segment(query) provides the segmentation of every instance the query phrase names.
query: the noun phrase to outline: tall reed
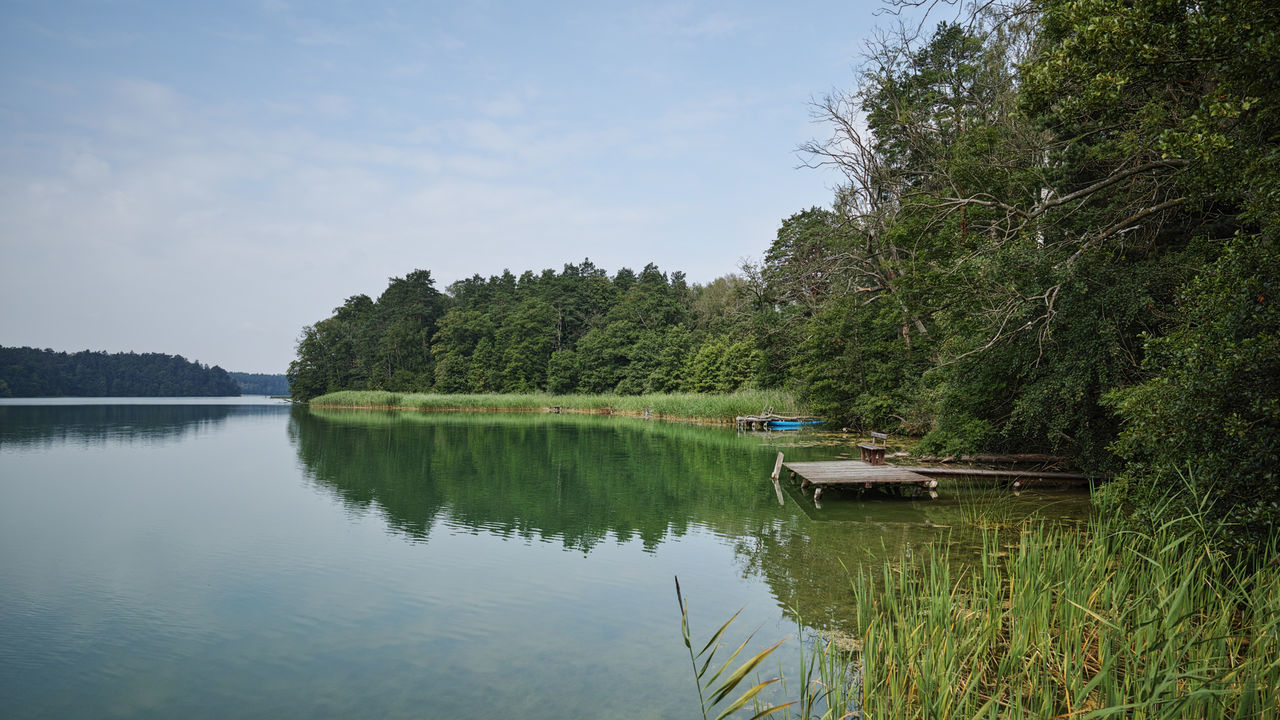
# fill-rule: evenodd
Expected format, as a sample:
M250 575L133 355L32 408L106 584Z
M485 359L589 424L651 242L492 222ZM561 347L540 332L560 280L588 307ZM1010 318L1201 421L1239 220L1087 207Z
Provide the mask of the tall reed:
M856 622L862 645L854 668L828 644L800 663L798 688L787 688L785 674L778 670L786 698L798 691L799 699L779 706L739 706L759 717L859 717L865 720L908 718L1134 718L1203 719L1280 718L1280 583L1279 542L1273 536L1260 566L1248 566L1216 549L1196 518L1180 518L1150 532L1134 532L1113 518L1099 518L1085 531L1041 524L1016 530L1016 549L1008 553L1003 531L985 531L980 561L960 570L944 551L859 573L853 579ZM724 624L705 648L716 648L730 622ZM709 661L691 651L695 673ZM687 612L682 598L682 627L688 645ZM860 694L843 680L860 677Z
M1144 534L1125 529L1114 519L1100 518L1085 532L1041 526L1020 529L1016 551L1005 553L999 531L986 531L980 563L957 571L944 552L920 562L907 562L856 575L853 586L862 653L864 718L1105 718L1280 718L1280 574L1275 563L1250 570L1216 549L1201 532L1179 530L1196 523L1170 523ZM1268 555L1275 558L1278 544L1273 537Z

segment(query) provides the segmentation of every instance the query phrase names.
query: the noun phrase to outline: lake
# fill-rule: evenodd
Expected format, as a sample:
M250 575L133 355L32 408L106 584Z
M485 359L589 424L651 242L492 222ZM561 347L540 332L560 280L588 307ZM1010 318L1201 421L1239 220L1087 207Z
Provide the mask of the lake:
M779 498L768 478L778 449L797 460L833 459L851 447L816 433L739 434L735 430L611 417L539 414L440 414L311 410L261 398L209 400L85 399L0 402L0 718L260 718L688 718L699 714L672 581L677 575L688 599L694 639L705 638L742 606L733 644L755 629L759 647L797 633L796 610L807 627L849 631L849 570L946 542L965 544L973 532L962 521L985 491L945 491L936 501L826 495L820 510L794 489ZM998 501L1006 511L1069 519L1087 514L1087 493L1040 491Z

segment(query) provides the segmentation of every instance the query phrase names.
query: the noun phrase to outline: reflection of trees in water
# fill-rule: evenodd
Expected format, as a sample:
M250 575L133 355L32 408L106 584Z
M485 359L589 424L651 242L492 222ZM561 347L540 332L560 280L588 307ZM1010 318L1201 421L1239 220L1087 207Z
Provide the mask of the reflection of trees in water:
M290 433L309 476L353 508L380 507L391 526L414 537L425 538L437 519L503 536L557 540L567 547L588 551L612 534L619 542L637 538L652 550L669 534L682 535L695 523L726 534L737 534L750 517L771 506L772 491L767 488L768 451L722 431L688 428L575 416L517 415L492 416L322 412L299 409L293 416ZM708 441L696 442L699 432Z
M744 574L762 577L785 612L796 609L810 626L852 630L850 574L865 569L878 574L884 562L922 556L951 537L967 543L959 518L962 509L954 502L864 498L833 493L816 512L807 496L788 490L786 506L780 508L767 478L775 452L755 439L720 430L660 423L583 416L532 414L479 415L310 410L299 407L293 415L289 434L311 480L353 509L378 508L392 529L423 540L437 523L508 537L549 540L586 553L612 536L621 542L639 538L648 549L695 526L729 538Z
M1020 521L1074 524L1091 511L1087 492L1071 491L1027 492L1017 499L1005 489L975 488L949 488L947 497L936 501L894 498L872 492L863 497L851 492L824 495L822 510L815 510L808 495L789 487L787 493L807 518L783 525L758 527L753 536L739 539L737 548L749 571L764 577L786 613L796 610L810 626L853 631L853 597L850 582L862 572L878 586L883 585L886 562L891 568L905 562L923 563L932 553L947 551L953 578L959 578L978 558L984 535L998 531L998 541L1011 547L1018 543L1023 531ZM976 527L968 518L975 502L991 502L994 497L1011 523L998 529Z
M738 539L735 548L747 571L762 576L769 585L781 608L789 615L797 611L807 624L816 627L853 630L851 579L861 570L878 570L886 559L894 560L924 551L945 537L940 529L909 521L885 520L814 521L799 515L784 523L762 524L750 535Z
M192 405L106 405L89 405L0 406L0 447L49 447L60 444L99 445L110 443L148 442L176 440L221 424L232 416L277 414L287 411L286 406Z

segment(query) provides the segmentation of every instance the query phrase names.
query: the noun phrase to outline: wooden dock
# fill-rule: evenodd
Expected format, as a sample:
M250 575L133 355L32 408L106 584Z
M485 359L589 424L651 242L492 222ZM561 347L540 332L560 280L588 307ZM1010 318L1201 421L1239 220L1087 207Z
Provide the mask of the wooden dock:
M870 489L877 486L894 486L924 491L932 497L938 481L916 472L888 465L874 465L860 461L797 462L783 463L783 454L779 453L773 476L775 482L783 470L788 471L792 478L798 478L802 488L814 487L814 500L819 500L824 489L830 487L840 487L854 489Z
M779 452L772 477L781 502L781 490L777 482L785 470L793 480L798 479L802 489L813 488L815 502L819 501L824 488L833 487L862 490L883 486L899 488L919 495L926 494L931 498L937 498L938 477L990 478L1011 481L1010 487L1015 490L1033 483L1077 483L1097 480L1081 473L1037 470L1005 470L970 468L906 467L847 460L818 462L784 462L783 453Z
M1083 484L1102 479L1092 477L1079 472L991 469L956 467L899 467L899 469L932 477L988 478L1012 481L1012 487L1016 489L1030 483L1057 484Z

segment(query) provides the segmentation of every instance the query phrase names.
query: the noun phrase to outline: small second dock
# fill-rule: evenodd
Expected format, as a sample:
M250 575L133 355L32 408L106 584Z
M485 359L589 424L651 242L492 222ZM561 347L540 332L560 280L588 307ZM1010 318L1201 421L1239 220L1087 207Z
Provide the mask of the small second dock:
M735 420L739 431L750 430L764 430L784 426L792 428L820 423L822 419L810 416L788 416L775 414L770 410L756 416L737 416Z
M936 480L911 471L888 465L877 465L855 460L819 462L784 462L780 452L773 476L776 481L783 470L789 471L792 478L799 478L802 488L814 487L815 500L819 499L825 487L842 487L856 489L870 489L878 485L886 485L920 489L932 494L938 484Z

